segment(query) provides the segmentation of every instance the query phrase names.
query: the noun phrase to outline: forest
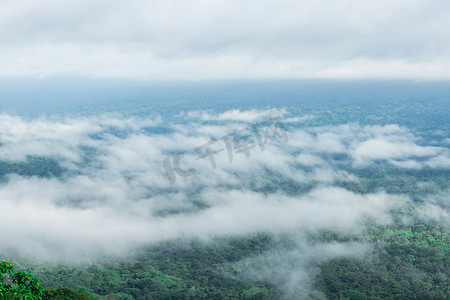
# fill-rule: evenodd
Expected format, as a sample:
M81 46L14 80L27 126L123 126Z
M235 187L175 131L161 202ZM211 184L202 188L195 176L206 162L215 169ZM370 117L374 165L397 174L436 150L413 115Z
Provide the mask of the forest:
M308 285L293 286L288 282L267 280L267 278L249 275L248 267L257 265L261 270L273 268L272 262L265 260L265 254L275 251L289 253L297 248L291 234L276 234L262 231L242 236L217 237L210 241L178 239L140 248L132 257L114 258L106 257L90 263L69 264L62 262L40 262L30 258L4 255L16 269L38 279L42 289L42 299L277 299L285 297L287 290L303 299L448 299L450 292L450 238L445 224L416 221L413 226L402 224L401 219L413 215L415 208L423 202L421 196L445 188L449 179L448 171L427 169L409 170L381 166L364 169L351 169L360 179L356 185L338 181L334 184L359 193L371 193L378 189L409 196L415 200L406 208L391 211L392 216L399 222L383 226L374 224L367 220L361 232L354 234L327 229L307 234L305 241L319 248L341 243L363 243L370 250L354 257L337 257L324 260L310 259L303 268L314 271L306 273ZM28 157L23 163L1 161L4 181L12 173L29 176L56 177L65 171L53 159L42 157ZM261 188L267 192L275 185L289 194L301 194L313 188L315 184L299 186L277 174L267 174L269 183ZM431 190L418 190L416 182L425 180L432 181ZM346 163L342 167L351 170Z

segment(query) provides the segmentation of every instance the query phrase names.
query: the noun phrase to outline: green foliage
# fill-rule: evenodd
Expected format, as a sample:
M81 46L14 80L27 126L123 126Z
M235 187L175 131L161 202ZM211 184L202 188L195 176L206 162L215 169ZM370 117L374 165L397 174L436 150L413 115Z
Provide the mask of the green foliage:
M450 294L450 242L449 235L436 225L419 225L412 227L403 227L398 225L384 228L370 227L365 238L381 246L370 256L363 260L351 259L338 259L320 264L320 273L316 279L316 287L332 299L447 299Z
M272 246L270 236L266 234L255 234L247 238L235 238L219 239L214 243L210 245L198 242L169 242L146 249L132 261L126 260L116 260L85 266L76 266L53 264L37 265L39 266L28 265L27 268L39 277L45 289L43 299L59 299L59 295L69 294L68 290L55 290L59 287L63 286L70 289L71 293L81 288L92 295L103 298L109 295L111 299L174 299L268 299L276 293L270 285L260 282L247 282L238 277L234 278L223 274L220 269L224 263L238 261L246 257L261 254ZM21 267L27 267L23 261Z
M349 157L343 153L340 157L321 157L337 168L357 177L357 181L339 181L332 183L354 192L363 194L381 191L407 196L413 200L406 207L391 213L395 224L388 226L377 226L367 221L362 234L348 235L331 230L323 230L309 237L309 242L329 243L338 242L359 242L367 244L374 250L363 258L340 258L329 261L325 260L317 265L317 277L310 279L317 290L306 293L312 299L322 299L323 294L332 299L450 299L450 242L447 228L431 222L426 225L405 226L402 218L414 219L414 208L425 201L426 197L448 189L450 176L448 169L402 169L379 163L367 168L353 168L348 162ZM285 283L276 284L261 281L251 280L242 276L245 267L239 267L229 272L227 265L261 256L274 249L289 249L289 239L284 243L275 242L270 234L258 233L241 238L221 238L205 244L198 241L184 242L176 241L163 243L149 247L135 257L124 260L117 259L87 266L76 266L52 264L42 265L29 264L20 267L37 276L44 287L42 299L250 299L279 299L286 288ZM39 283L27 273L15 273L11 263L2 262L0 266L1 276L0 292L4 299L41 299L29 293L40 291ZM63 171L55 160L39 157L28 157L25 162L0 161L0 177L13 173L25 176L37 176L48 177L61 175ZM243 186L264 193L280 191L293 196L305 194L316 186L316 182L300 183L268 170L257 179L258 186ZM91 163L95 154L92 149L83 149L84 163ZM162 211L159 215L178 213L177 211ZM304 167L304 172L314 172L313 168ZM201 202L195 206L203 209Z
M43 290L42 300L46 300L81 300L92 300L99 299L82 289L75 290L67 288L68 287L60 287L56 289L52 288L47 288Z
M16 272L12 264L5 261L0 261L0 296L4 299L18 299L29 300L42 299L42 291L38 279L32 277L32 275L22 272Z
M251 235L245 238L227 238L217 239L211 243L173 241L150 247L138 255L132 260L116 260L85 266L75 266L52 264L29 267L40 279L43 286L48 287L43 294L43 299L106 299L168 299L276 299L281 298L286 287L283 282L277 286L266 282L252 281L240 275L246 270L236 268L234 273L224 269L227 264L262 255L276 246L290 249L289 239L274 239L271 235L262 233ZM361 234L350 236L331 231L321 231L318 235L309 237L311 242L327 243L356 241L371 244L374 251L361 258L340 258L323 262L317 265L318 274L312 281L317 291L312 290L305 294L310 299L323 299L323 293L330 299L448 299L450 283L450 239L446 229L437 225L419 225L408 227L401 225L380 226L366 225L366 231Z

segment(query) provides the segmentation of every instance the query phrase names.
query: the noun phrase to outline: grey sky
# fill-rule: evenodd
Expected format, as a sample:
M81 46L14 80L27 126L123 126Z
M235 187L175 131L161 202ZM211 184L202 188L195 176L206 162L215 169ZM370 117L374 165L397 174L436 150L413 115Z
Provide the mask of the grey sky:
M12 76L29 75L33 76L66 75L97 77L118 77L142 79L223 79L258 78L383 78L450 79L450 2L417 0L379 1L354 0L338 1L239 1L235 0L209 1L190 0L186 1L76 1L46 0L38 1L17 0L0 2L0 76Z

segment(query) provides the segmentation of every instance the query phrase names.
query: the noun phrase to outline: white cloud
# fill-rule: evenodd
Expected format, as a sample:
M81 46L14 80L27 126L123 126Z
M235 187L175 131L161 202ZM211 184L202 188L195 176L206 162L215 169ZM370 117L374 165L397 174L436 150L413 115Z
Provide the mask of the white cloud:
M389 209L404 205L405 198L383 194L361 196L338 188L324 188L315 190L303 197L297 198L276 194L267 196L254 192L233 190L227 191L207 190L200 196L210 207L195 213L186 213L163 217L153 216L154 209L162 205L161 199L168 205L181 204L186 207L186 198L179 194L166 194L163 199L154 198L142 199L134 204L138 193L126 184L113 177L109 182L98 180L94 182L87 178L75 178L66 182L59 182L55 180L16 178L0 189L1 207L9 213L0 219L0 226L10 229L0 232L0 238L9 242L2 245L1 249L15 249L18 253L63 259L67 258L78 259L100 255L123 255L139 246L170 239L181 238L207 238L223 235L242 235L261 230L277 233L297 229L306 230L314 232L320 228L337 229L356 233L364 220L368 217L383 225L390 222ZM77 201L78 198L85 204L80 207L76 207L66 201ZM9 226L14 222L18 226Z
M7 76L29 75L33 76L64 75L70 74L82 76L151 79L188 79L289 78L398 78L435 79L450 78L450 36L447 29L449 6L446 1L366 1L286 1L282 3L273 0L257 1L218 1L211 3L199 0L179 1L135 1L128 3L117 1L64 1L46 0L38 3L30 0L4 1L0 4L0 37L3 42L0 48L0 75Z
M349 163L358 159L370 161L378 159L402 167L428 166L442 168L449 155L446 149L417 145L418 140L408 129L394 125L382 126L362 126L351 124L332 127L315 127L290 130L287 144L281 139L268 143L264 152L256 144L248 157L244 152L234 152L231 163L225 149L215 155L217 166L214 170L207 158L199 159L195 150L213 137L219 141L214 150L226 147L220 141L222 134L241 127L243 123L235 123L238 117L242 119L267 116L281 111L239 111L215 116L224 116L223 125L204 125L200 122L173 126L175 132L168 134L147 134L144 128L156 125L164 121L113 117L24 120L6 115L0 116L1 136L0 156L2 160L22 160L28 155L51 156L70 170L60 177L48 178L8 175L0 185L0 204L7 214L0 218L0 227L9 229L0 232L0 239L11 241L0 247L45 257L49 253L56 258L91 256L95 254L123 254L144 244L177 238L207 238L224 235L240 235L260 231L279 233L293 230L314 232L320 229L328 229L357 232L368 219L380 225L391 223L390 210L402 207L410 201L406 198L382 192L360 195L332 185L337 181L358 181L354 176L333 166L332 154L348 154ZM189 177L178 176L174 185L169 185L163 165L166 156L174 157L173 152L186 154L181 164L182 168L196 168L198 173ZM282 185L285 179L300 184L318 183L309 190L290 190L288 196ZM430 219L444 215L435 208L430 208L424 218ZM92 161L85 162L83 148L89 146ZM194 204L197 200L206 205L201 210ZM259 192L267 185L272 189L269 193ZM127 134L114 135L114 128ZM310 167L312 171L304 171L299 165ZM17 226L10 226L18 220L24 220ZM368 147L372 142L383 147ZM180 213L165 215L172 210Z
M447 151L447 153L446 154L442 154L431 158L427 161L426 160L425 165L430 167L435 168L450 169L450 156Z
M216 114L210 113L206 111L192 111L187 114L189 117L202 119L200 120L205 121L232 121L253 122L259 120L277 117L282 117L287 114L286 108L278 109L274 109L260 110L246 110L242 111L239 109L234 109L226 111L220 114Z
M309 154L300 154L295 158L297 158L296 161L302 165L311 166L321 165L325 163L324 160L319 157Z
M290 243L295 245L295 249L283 249L276 251L270 251L259 256L245 259L231 265L231 270L236 269L243 273L243 279L269 282L282 287L283 294L282 299L302 298L309 299L327 299L324 293L317 291L313 286L314 278L319 271L312 266L311 262L318 263L332 259L344 257L362 258L368 247L360 243L319 243L313 244L307 241L305 237L290 233ZM235 273L230 272L232 276L236 276Z
M356 146L352 154L358 164L366 160L370 160L396 158L400 158L416 156L421 157L434 155L439 152L438 148L427 146L425 147L417 145L411 142L394 141L390 141L383 137L375 138L364 141Z
M421 221L428 222L433 222L449 227L450 225L450 196L448 188L447 190L443 190L436 194L427 197L425 202L416 209L416 215Z
M396 166L403 168L421 168L425 166L444 169L448 168L448 161L450 153L447 148L424 145L419 144L420 138L416 136L406 128L393 124L381 126L361 126L357 124L346 124L333 127L327 126L294 131L289 133L290 139L289 144L293 149L311 152L342 154L349 155L352 159L355 166L367 166L378 160L384 161Z
M444 209L440 206L434 204L426 203L423 206L417 209L417 214L419 218L423 221L428 222L435 222L439 224L449 226L450 224L450 213L448 210Z

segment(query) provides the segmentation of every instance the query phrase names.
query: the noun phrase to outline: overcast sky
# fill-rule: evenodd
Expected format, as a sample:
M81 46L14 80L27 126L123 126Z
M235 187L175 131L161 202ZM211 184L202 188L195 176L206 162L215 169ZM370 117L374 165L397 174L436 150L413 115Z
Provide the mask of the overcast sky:
M416 0L379 1L353 0L330 1L236 0L125 1L83 0L76 1L54 0L16 0L0 2L0 76L30 76L37 77L57 75L146 79L233 79L282 78L375 78L450 79L450 1Z

